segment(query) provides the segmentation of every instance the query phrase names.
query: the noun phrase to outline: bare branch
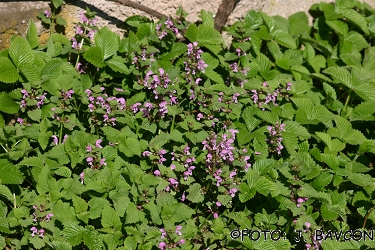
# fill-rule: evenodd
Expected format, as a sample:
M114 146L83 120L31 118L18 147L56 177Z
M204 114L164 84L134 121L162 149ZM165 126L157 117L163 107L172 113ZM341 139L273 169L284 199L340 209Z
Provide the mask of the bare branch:
M165 19L169 18L167 16L152 9L137 3L130 0L111 0L113 1L126 6L131 7L135 9L141 10L142 11L155 17L159 19L161 19L164 17Z
M214 20L214 26L216 30L220 32L223 27L227 21L228 18L231 13L232 13L237 0L223 0L218 10Z

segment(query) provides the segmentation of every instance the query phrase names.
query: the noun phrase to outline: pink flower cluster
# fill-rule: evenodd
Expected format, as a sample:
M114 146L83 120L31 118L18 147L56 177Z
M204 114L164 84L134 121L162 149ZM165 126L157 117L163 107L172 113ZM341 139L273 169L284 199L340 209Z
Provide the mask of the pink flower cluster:
M25 89L23 89L20 91L23 95L23 100L21 100L21 103L20 108L26 108L27 104L27 99L36 100L37 100L37 104L36 105L39 110L41 107L44 103L44 101L46 98L47 93L45 91L42 95L38 96L36 95L36 91L34 88L30 93Z
M263 104L272 103L276 106L278 105L277 100L277 96L284 97L289 97L289 95L285 92L290 91L292 83L288 82L285 89L279 86L277 89L275 89L273 93L268 93L268 92L270 89L267 83L268 82L264 82L262 86L268 90L268 91L262 90L251 90L252 94L251 99L253 100L254 104L257 104L260 108ZM267 96L264 98L260 99L261 96Z
M39 209L36 205L33 205L34 210L36 210L33 213L34 218L33 219L34 222L43 221L48 223L54 215L55 214L49 213L42 217L37 216L37 211L44 212L44 209L42 205ZM34 226L29 229L32 231L31 237L32 236L33 238L36 234L40 237L43 238L45 233L45 231L43 228L39 229L36 229L38 228Z
M88 89L84 90L86 91L89 102L88 107L91 113L99 109L101 109L105 110L105 111L104 115L97 111L97 116L93 116L92 118L96 123L103 122L103 125L106 126L110 125L114 126L116 125L115 121L116 121L115 115L112 113L117 110L121 110L122 111L126 109L126 102L124 98L110 97L109 98L107 94L102 95L104 96L99 95L95 97L92 95L92 91ZM101 87L101 90L104 91L104 87ZM99 114L102 118L98 118Z
M222 160L227 163L232 163L234 160L234 156L233 152L236 148L232 145L235 140L235 135L239 131L234 129L229 129L230 135L226 134L226 133L222 135L221 141L218 141L216 134L212 134L205 140L201 143L204 145L203 150L207 150L206 163L210 169L219 164Z
M194 82L192 77L194 76L200 71L204 72L204 70L208 65L201 59L201 55L203 52L198 45L198 42L188 43L187 59L189 60L184 61L185 66L186 74L189 77L187 82L192 83L190 82Z
M179 33L178 29L175 25L170 17L168 17L168 19L164 23L166 27L161 31L161 29L163 25L163 23L159 23L156 27L156 30L158 34L158 36L160 40L164 38L163 37L167 36L167 30L169 30L173 32L173 33L177 35Z
M186 242L183 238L179 240L176 243L172 242L171 243L171 238L165 230L166 229L162 228L158 230L161 232L161 239L165 240L163 241L158 244L158 248L162 250L168 249L171 248L175 248L178 246L185 244ZM182 227L183 226L178 225L173 233L176 234L178 238L178 236L182 236L182 231L181 233ZM166 241L167 238L169 242L168 244L164 241Z
M132 52L133 57L132 58L132 64L136 66L134 67L138 70L143 66L147 66L143 64L148 59L151 61L149 62L154 62L156 61L154 57L155 52L147 52L147 49L145 48L143 48L141 52L141 54L139 54L136 52Z
M285 124L280 124L277 122L276 121L275 126L268 126L267 129L269 131L270 137L265 140L270 144L270 151L272 152L276 152L279 154L281 154L281 150L284 148L281 144L281 143L283 139L281 133L283 131L285 131Z
M56 145L58 145L59 141L58 137L55 135L50 136L53 138L53 143ZM65 134L63 139L62 144L64 144L66 140L68 137L68 136L69 135Z
M86 161L88 164L92 169L98 169L103 166L105 166L107 165L106 160L105 158L100 158L99 153L100 153L98 149L100 149L102 148L101 144L102 140L100 139L99 139L95 141L95 146L88 145L86 148L86 152L87 152L91 155L86 158ZM81 178L81 182L83 182L84 174L81 173L80 178Z

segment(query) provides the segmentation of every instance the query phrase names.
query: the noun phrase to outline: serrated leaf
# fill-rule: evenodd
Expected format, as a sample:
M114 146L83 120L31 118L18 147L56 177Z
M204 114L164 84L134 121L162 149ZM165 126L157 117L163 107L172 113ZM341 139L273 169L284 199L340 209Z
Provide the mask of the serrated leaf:
M64 166L61 167L55 171L55 174L63 177L69 178L71 177L71 173L72 173L70 169Z
M346 9L341 12L345 17L348 20L362 29L362 30L367 36L369 33L369 31L367 27L367 23L365 18L360 14L359 13L352 9Z
M37 29L35 24L33 20L30 20L30 21L26 35L26 39L27 39L32 49L38 46L39 44L39 39Z
M349 28L347 24L339 20L326 20L327 25L337 32L339 34L344 36L348 34L349 30Z
M207 26L210 27L214 27L214 23L213 14L210 12L206 12L205 10L201 10L200 17L202 20L202 24Z
M106 27L102 27L96 34L94 38L95 44L95 46L99 47L101 51L100 55L103 57L101 57L102 61L103 61L107 59L116 53L119 47L118 35L115 33L111 31Z
M122 58L118 56L116 56L105 62L110 68L116 72L119 72L125 74L129 74L129 70L127 66L125 64L125 60Z
M187 197L186 198L191 201L195 203L199 203L203 201L204 199L204 195L202 194L201 185L197 183L194 183L193 185L189 187L187 191L188 193Z
M86 50L83 56L84 56L85 59L96 67L98 67L100 68L105 66L106 65L103 61L103 56L104 58L103 52L101 48L96 46L93 46Z
M8 200L12 202L13 202L14 197L13 196L11 192L7 186L0 184L0 196L2 196L6 198Z
M26 40L25 38L19 37L17 36L12 39L11 44L9 50L9 54L13 62L16 66L18 68L20 68L25 65L32 64L34 60L34 55L32 52L30 45Z
M12 83L16 82L19 78L20 77L18 73L17 69L11 61L11 60L6 57L0 57L0 81L6 83Z
M282 46L292 49L297 49L296 40L285 31L283 30L275 30L272 35L274 38L274 40Z
M63 231L64 238L73 246L79 245L83 240L83 237L85 233L85 229L81 226L78 225L74 223L67 223Z
M339 81L343 84L350 89L354 88L353 87L352 82L352 77L349 71L343 68L336 66L332 66L334 67L330 67L323 71L323 73L331 75L334 79Z
M246 28L250 28L255 30L256 29L260 27L263 23L263 19L261 15L257 12L254 10L249 10L251 11L247 12L244 18L244 23Z
M10 162L4 159L0 159L0 179L2 184L22 184L24 178L23 174L16 165L14 165Z
M289 25L289 33L292 35L298 35L304 33L309 33L310 29L311 29L309 25L308 24L308 18L306 14L307 13L300 11L302 12L298 12L288 17Z
M164 60L169 60L174 59L181 55L187 51L187 47L186 44L177 42L179 43L173 43L171 50L159 56L159 59Z
M209 78L215 82L220 84L224 84L224 80L223 79L219 74L212 70L205 70L204 72L204 76L205 75Z
M34 121L40 122L40 120L42 116L42 110L40 109L35 109L33 110L27 112L27 113L30 119L32 119Z
M10 98L6 92L0 92L0 111L5 112L3 113L13 114L17 113L19 109L19 105L16 104L14 100Z

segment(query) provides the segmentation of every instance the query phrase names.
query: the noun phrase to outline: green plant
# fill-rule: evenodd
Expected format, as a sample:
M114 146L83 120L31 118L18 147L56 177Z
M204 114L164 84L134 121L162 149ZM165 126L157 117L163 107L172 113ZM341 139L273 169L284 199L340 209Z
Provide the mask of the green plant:
M0 52L0 225L0 244L1 248L72 249L167 249L171 248L196 249L372 249L375 244L364 237L374 224L374 132L374 49L371 45L374 34L374 11L368 4L345 0L332 4L322 3L311 6L314 26L310 27L305 13L299 12L286 19L278 16L271 17L261 12L249 11L243 20L225 29L234 39L228 49L219 33L214 29L212 15L202 10L202 24L190 24L185 19L186 13L180 8L175 19L171 17L156 23L144 17L134 16L126 20L127 31L123 39L105 27L97 28L93 11L83 14L75 36L71 41L59 33L53 33L45 46L39 45L35 25L31 21L26 38L14 37L9 48ZM347 239L343 233L355 229L363 237ZM256 241L249 230L263 236ZM313 232L324 232L322 238L314 237Z

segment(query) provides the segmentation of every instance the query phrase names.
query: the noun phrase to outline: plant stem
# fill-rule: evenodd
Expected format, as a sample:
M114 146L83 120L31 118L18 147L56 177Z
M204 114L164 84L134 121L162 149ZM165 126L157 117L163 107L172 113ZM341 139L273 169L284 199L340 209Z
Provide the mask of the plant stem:
M210 215L205 218L205 219L201 224L198 230L198 231L202 231L201 230L203 227L206 221L210 219L212 216L212 214L208 214Z
M348 103L350 98L350 93L352 92L348 92L348 95L345 102L343 110L345 112L345 116L347 112L346 111Z
M171 134L174 128L175 119L175 115L173 115L172 124L171 125L170 132Z
M63 128L64 114L62 116L62 122L60 124L59 139L59 144L61 144L62 140L62 132Z
M366 225L367 220L369 217L371 213L375 207L374 205L369 211L366 216L363 224L362 227L364 229Z

